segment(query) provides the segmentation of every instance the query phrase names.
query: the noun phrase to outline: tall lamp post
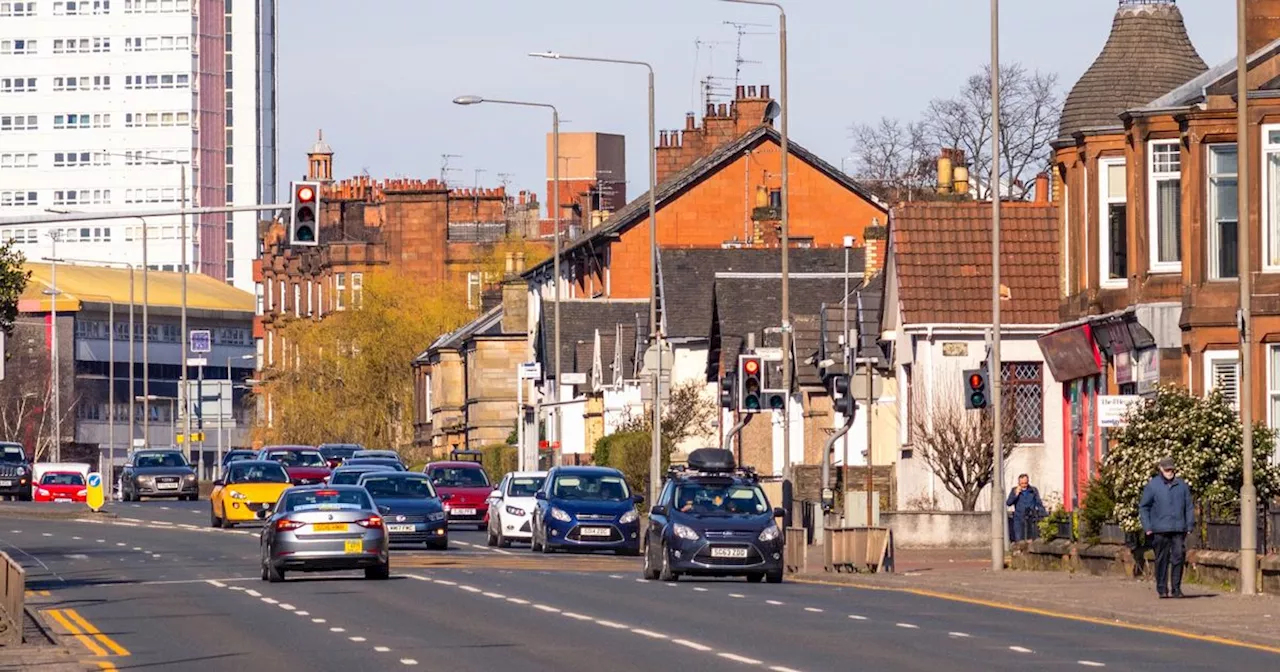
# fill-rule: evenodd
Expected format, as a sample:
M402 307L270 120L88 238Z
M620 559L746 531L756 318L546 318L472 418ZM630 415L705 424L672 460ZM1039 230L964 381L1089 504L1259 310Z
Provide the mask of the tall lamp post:
M562 290L560 273L561 235L559 197L559 118L558 109L552 104L507 100L491 99L473 95L465 95L452 99L455 104L467 106L486 103L550 109L552 113L553 129L552 165L553 175L552 214L554 233L553 273L554 277L554 337L555 401L560 401L561 369L561 331L560 308ZM562 442L561 423L561 408L558 404L553 407L556 416L555 431L555 439L557 443ZM558 448L554 454L554 462L558 465L561 458L561 452Z
M1237 97L1238 207L1240 329L1240 359L1241 365L1240 388L1240 414L1242 429L1242 484L1240 494L1241 509L1240 592L1246 596L1256 593L1257 541L1257 494L1254 481L1253 408L1253 377L1252 294L1251 230L1248 217L1250 202L1249 191L1251 169L1248 138L1247 21L1246 0L1237 0Z
M780 84L780 101L781 190L780 197L781 241L781 335L783 383L786 401L783 411L783 439L784 483L790 483L792 474L790 420L792 385L791 325L789 318L789 173L787 45L786 12L782 4L766 0L720 0L732 3L770 6L776 8L779 14Z
M656 128L654 71L652 65L645 61L565 55L553 52L528 54L533 57L553 59L626 65L644 67L648 72L648 126L649 188L648 192L649 212L650 298L649 304L651 340L657 347L657 363L653 386L654 394L652 408L652 446L650 470L650 502L656 502L661 485L661 403L660 399L662 368L662 332L657 316L657 295L658 288L656 222Z
M50 331L51 391L53 416L52 429L52 444L51 449L54 462L60 462L61 426L60 364L58 328L57 303L60 292L57 288L57 263L50 262L51 279L50 286L44 293L50 297L51 321ZM57 259L57 245L61 236L61 229L48 231L52 244L52 258Z
M992 430L993 470L991 484L991 558L993 571L1002 571L1004 567L1004 545L1006 530L1006 519L1003 488L1003 451L1002 394L1000 258L1001 240L1000 105L999 15L999 0L991 0L991 43L992 167L991 175L992 217L992 344L988 377L992 392Z

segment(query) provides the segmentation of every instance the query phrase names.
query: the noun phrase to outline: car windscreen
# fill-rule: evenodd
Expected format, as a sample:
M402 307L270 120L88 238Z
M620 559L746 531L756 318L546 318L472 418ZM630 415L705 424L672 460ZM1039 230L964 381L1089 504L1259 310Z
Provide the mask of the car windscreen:
M506 495L512 497L534 497L536 493L543 485L546 477L538 476L536 477L512 477L507 489Z
M69 486L85 486L85 479L81 474L73 472L62 472L58 473L49 473L44 475L41 480L41 485Z
M21 463L25 461L25 452L22 446L16 445L4 445L0 447L0 462Z
M362 484L375 500L380 499L432 499L436 497L435 491L428 479L424 476L402 474L404 475L368 475L363 478Z
M278 464L247 464L242 463L231 465L228 470L227 484L254 483L289 483L290 479L284 468Z
M367 493L361 489L335 489L333 490L312 490L288 493L285 499L282 510L286 512L297 512L318 510L351 509L372 509L372 504Z
M467 488L472 487L477 488L490 486L485 471L479 468L461 467L435 467L430 470L430 478L437 487L458 487Z
M266 458L280 462L287 467L327 467L327 462L318 450L293 450L291 451L269 451Z
M361 449L354 446L323 446L318 450L325 459L343 459L351 457Z
M389 469L397 471L406 471L407 469L403 464L396 460L380 458L350 458L344 462L344 465L366 467L377 467Z
M135 456L134 462L134 466L142 468L171 467L183 467L187 466L187 462L184 456L178 452L165 452L161 453L146 453Z
M361 476L372 471L380 471L384 469L380 468L369 468L367 469L340 469L335 471L329 479L329 483L335 485L357 485Z
M755 485L736 483L731 481L719 482L709 482L691 481L680 484L676 489L674 502L681 512L697 515L745 515L756 516L769 512L768 502L761 488Z
M228 453L224 459L224 464L228 464L239 461L253 460L256 459L256 454L251 452L239 452L235 453Z
M552 487L552 497L569 500L606 501L623 501L630 497L628 486L621 476L609 474L566 474L557 477Z

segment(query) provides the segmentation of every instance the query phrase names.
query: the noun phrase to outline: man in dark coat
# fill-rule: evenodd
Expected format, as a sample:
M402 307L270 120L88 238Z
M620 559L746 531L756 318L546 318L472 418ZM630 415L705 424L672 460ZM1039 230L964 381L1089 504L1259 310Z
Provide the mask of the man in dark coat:
M1156 588L1160 598L1172 597L1183 598L1181 587L1186 537L1194 528L1194 515L1191 491L1185 481L1176 477L1175 465L1172 459L1166 457L1158 462L1158 472L1144 488L1139 507L1142 526L1155 551L1156 557Z
M1021 541L1031 538L1030 527L1046 514L1045 508L1039 494L1038 490L1029 484L1029 477L1026 473L1018 476L1017 486L1012 489L1006 500L1006 506L1014 506L1013 523L1011 538L1013 542Z

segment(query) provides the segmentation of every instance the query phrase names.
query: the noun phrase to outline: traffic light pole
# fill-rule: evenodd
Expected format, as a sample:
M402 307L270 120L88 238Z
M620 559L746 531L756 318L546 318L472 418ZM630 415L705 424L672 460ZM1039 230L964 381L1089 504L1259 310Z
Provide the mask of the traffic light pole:
M731 450L735 438L743 429L754 415L753 413L741 413L740 418L737 422L724 436L723 441L722 448L726 450Z
M824 514L824 521L819 539L821 545L827 545L828 530L830 526L831 509L834 508L834 489L830 480L831 457L835 444L847 435L854 423L856 415L851 414L846 417L845 422L827 441L823 450L821 481L822 485L821 496ZM826 494L828 490L833 492L830 508L827 502ZM870 515L866 525L871 526Z

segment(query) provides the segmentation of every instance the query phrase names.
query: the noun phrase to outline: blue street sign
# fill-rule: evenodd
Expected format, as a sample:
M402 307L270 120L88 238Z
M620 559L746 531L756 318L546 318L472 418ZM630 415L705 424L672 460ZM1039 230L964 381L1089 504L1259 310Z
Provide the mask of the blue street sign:
M190 352L199 354L210 353L212 348L211 334L211 330L191 330L189 336Z
M88 485L92 487L101 487L101 475L97 473L89 474L88 481Z

